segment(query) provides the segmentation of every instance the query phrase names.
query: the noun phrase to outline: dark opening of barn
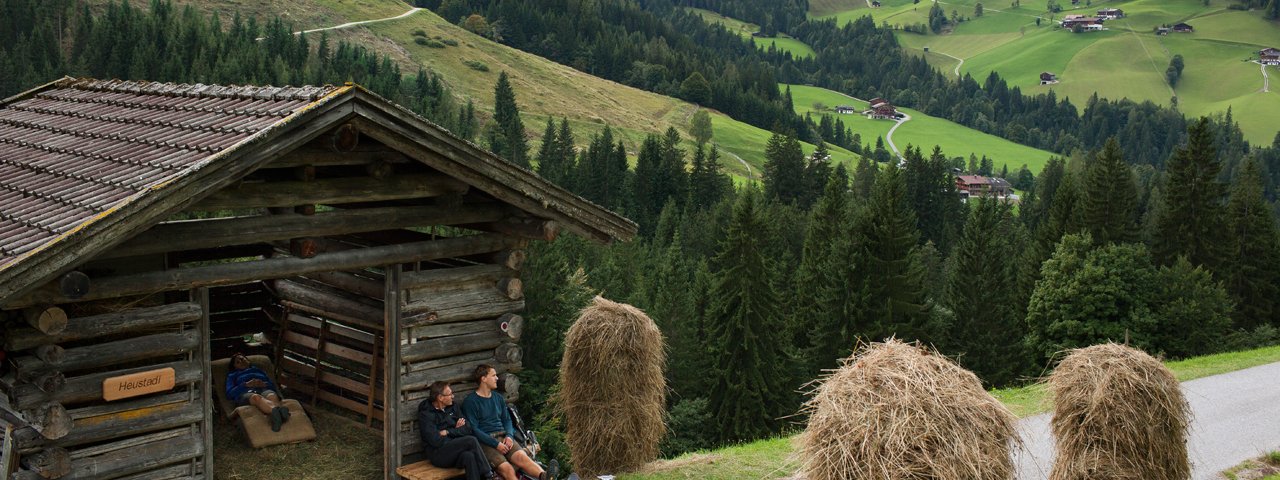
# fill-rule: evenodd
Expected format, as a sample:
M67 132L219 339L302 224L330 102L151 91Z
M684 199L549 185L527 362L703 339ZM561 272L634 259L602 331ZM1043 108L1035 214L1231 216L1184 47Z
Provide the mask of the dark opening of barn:
M268 355L287 397L348 410L370 427L384 431L386 475L421 456L413 412L432 380L464 381L471 368L484 362L498 367L508 399L518 396L523 295L520 273L528 241L553 239L562 228L602 243L634 236L635 224L518 168L357 86L284 88L186 85L67 79L6 99L0 106L0 300L5 350L14 367L0 378L0 424L6 433L5 460L20 459L19 478L213 478L213 398L224 393L210 363L236 351Z

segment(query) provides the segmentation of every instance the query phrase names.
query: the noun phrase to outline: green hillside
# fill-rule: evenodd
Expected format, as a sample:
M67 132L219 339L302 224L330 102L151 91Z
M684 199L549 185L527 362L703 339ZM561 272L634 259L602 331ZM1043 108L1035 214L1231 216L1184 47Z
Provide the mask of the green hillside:
M976 0L949 0L942 3L946 11L970 18L942 35L921 35L900 30L896 35L907 50L922 55L943 72L969 74L980 81L993 71L1028 95L1054 91L1060 97L1070 98L1080 107L1091 94L1114 99L1125 97L1169 106L1176 94L1178 106L1189 117L1231 111L1252 143L1269 143L1280 127L1280 91L1262 92L1263 80L1259 65L1247 62L1261 48L1280 45L1280 24L1266 20L1260 13L1227 9L1230 0L1167 0L1096 1L1071 8L1070 1L1059 1L1067 9L1051 16L1046 10L1046 0L1023 0L1018 7L985 2L983 17L973 17ZM848 20L866 15L891 25L912 25L927 22L928 3L913 4L911 0L886 0L883 7L873 9L855 4L847 10L833 11L836 0L815 3L812 14ZM1068 14L1091 14L1104 7L1123 8L1127 17L1106 22L1107 31L1077 34L1058 27L1053 20ZM1183 55L1186 67L1176 88L1169 88L1164 74L1173 55ZM1156 36L1154 26L1185 22L1195 27L1195 33ZM1046 71L1059 74L1060 84L1039 86L1039 73Z
M960 156L967 157L972 153L980 157L984 155L993 159L997 171L1005 164L1011 171L1015 171L1025 163L1034 172L1039 172L1053 153L1018 144L1002 138L975 130L947 120L931 117L913 109L900 109L911 116L911 120L906 122L894 132L893 141L901 150L909 144L919 146L926 156L935 144L941 146L944 153L951 157ZM793 102L798 113L812 112L817 115L821 106L822 113L829 113L836 105L851 105L860 111L868 107L866 103L833 91L811 86L791 85ZM884 120L871 120L859 115L842 115L841 120L855 133L861 135L863 143L874 145L875 137L884 137L895 122Z
M753 33L759 31L759 27L753 24L734 19L709 10L694 8L688 8L710 24L720 23L730 30L745 38L752 38ZM795 57L813 56L815 53L812 48L800 41L789 37L784 34L772 38L753 38L756 45L762 49L767 49L771 46L777 50L790 52Z
M698 107L692 104L595 77L537 56L492 42L448 22L427 10L406 18L340 31L335 34L393 55L408 72L421 65L437 72L456 93L474 99L479 111L491 111L494 84L500 71L506 71L515 89L529 135L539 135L548 116L569 118L579 143L585 145L591 135L607 124L620 133L632 154L637 151L644 136L651 133L660 134L669 127L675 127L687 136L688 120ZM738 156L749 165L749 169L731 156L722 159L722 164L730 174L741 177L757 176L764 162L763 149L771 133L713 111L714 141L722 150ZM416 44L413 40L416 30L423 30L427 36L456 41L459 45L434 48ZM832 148L833 159L851 166L856 156L847 150ZM813 145L804 144L806 151L812 152ZM487 71L477 70L473 65L482 65Z

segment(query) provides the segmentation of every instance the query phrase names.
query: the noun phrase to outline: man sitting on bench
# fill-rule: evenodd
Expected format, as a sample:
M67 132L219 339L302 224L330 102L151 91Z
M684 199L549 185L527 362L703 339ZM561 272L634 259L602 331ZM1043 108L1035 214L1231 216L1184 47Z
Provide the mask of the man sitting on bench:
M240 353L236 353L232 357L231 364L232 368L228 373L226 381L226 395L236 406L251 405L270 417L272 431L279 432L282 424L289 419L290 413L288 409L281 405L281 399L278 393L278 389L265 372L257 367L252 365L246 356Z
M490 478L492 470L480 444L474 436L472 426L457 414L454 407L454 395L448 382L438 381L429 386L429 397L420 403L418 409L419 429L430 463L436 467L464 469L467 480L481 480Z
M506 480L517 480L516 468L540 480L549 480L549 476L527 453L522 446L511 437L515 430L503 396L496 392L498 378L495 369L488 365L478 365L472 376L478 383L477 390L467 397L462 406L462 410L467 422L471 424L486 456L496 472Z

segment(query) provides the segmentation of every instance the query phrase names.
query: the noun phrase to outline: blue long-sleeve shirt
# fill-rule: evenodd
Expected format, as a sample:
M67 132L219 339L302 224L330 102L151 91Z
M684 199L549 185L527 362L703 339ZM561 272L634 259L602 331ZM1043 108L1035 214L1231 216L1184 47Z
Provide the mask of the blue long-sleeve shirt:
M226 395L229 400L235 401L242 395L250 389L245 383L255 379L263 380L266 384L266 386L257 390L270 390L280 392L276 386L265 372L257 367L252 365L244 369L238 370L232 370L228 373L226 383Z
M490 434L499 431L504 432L509 436L514 435L514 428L510 417L506 409L506 403L504 397L496 392L492 392L489 398L482 397L473 392L466 399L462 405L462 412L468 424L472 425L474 434L480 443L496 448L499 442Z

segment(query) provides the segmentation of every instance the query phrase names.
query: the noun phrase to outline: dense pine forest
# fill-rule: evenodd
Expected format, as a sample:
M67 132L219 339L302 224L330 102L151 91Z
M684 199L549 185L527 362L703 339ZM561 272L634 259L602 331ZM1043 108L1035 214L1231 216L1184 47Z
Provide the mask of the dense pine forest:
M1280 180L1280 137L1269 146L1247 145L1231 117L1185 119L1175 110L1121 100L1090 99L1080 108L1051 94L1028 97L998 78L951 80L897 49L893 34L865 20L844 26L805 19L806 2L689 0L688 5L722 11L804 40L819 51L811 60L763 50L664 1L579 0L423 2L452 20L479 14L501 24L493 39L620 82L698 102L775 131L768 143L761 182L734 187L715 148L685 141L676 130L648 137L633 154L607 129L579 142L567 120L525 126L519 117L520 94L500 75L493 115L480 115L429 71L403 72L393 61L356 45L300 34L278 19L204 17L159 0L142 9L121 1L96 12L75 0L0 0L0 72L0 97L67 75L208 83L317 84L355 81L601 205L623 213L641 224L639 240L601 247L573 237L534 246L525 280L528 304L523 403L552 454L567 460L556 418L546 403L555 389L564 331L582 306L595 294L639 306L658 322L669 344L670 433L662 448L669 454L790 432L804 385L848 355L857 343L891 337L928 342L976 373L990 388L1024 383L1040 374L1062 349L1117 339L1174 358L1280 342L1280 233L1273 203ZM798 141L852 143L831 120L797 118L778 82L810 83L861 96L887 95L907 105L1030 145L1062 152L1037 176L1015 171L1024 199L1017 205L979 198L963 203L955 188L955 171L991 168L926 145L908 147L901 168L865 155L852 171L829 165L822 150L805 156ZM543 127L543 143L531 147L524 133Z

